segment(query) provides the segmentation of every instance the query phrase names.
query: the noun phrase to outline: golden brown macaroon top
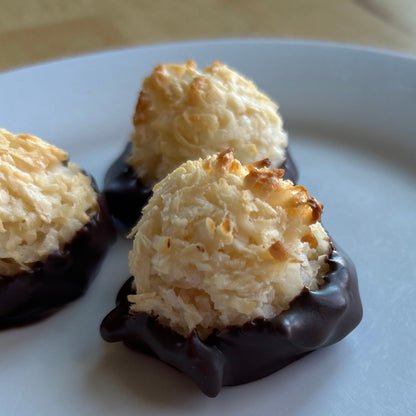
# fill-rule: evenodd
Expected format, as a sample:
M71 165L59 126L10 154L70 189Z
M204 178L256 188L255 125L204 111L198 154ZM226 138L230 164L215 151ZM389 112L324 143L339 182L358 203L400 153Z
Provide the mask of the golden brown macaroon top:
M317 289L327 268L326 260L331 248L330 239L319 222L323 206L301 186L295 186L291 181L282 179L283 170L269 168L270 160L265 160L244 166L234 158L231 149L217 155L184 163L155 186L153 196L145 208L141 219L133 230L134 244L129 256L130 269L135 278L136 294L129 296L132 312L144 312L158 316L159 321L185 336L195 329L204 337L215 329L221 329L231 325L241 325L256 318L272 318L288 308L290 303L304 288Z
M45 259L47 255L61 248L72 239L76 232L88 223L97 210L96 194L92 187L90 178L85 175L78 166L72 163L66 163L68 156L66 152L34 136L26 134L13 134L4 129L0 129L0 275L9 276L30 268L35 262Z
M146 185L153 185L182 163L219 152L229 147L233 148L236 156L243 164L269 157L277 167L286 159L287 138L276 104L257 89L255 85L238 73L217 62L201 71L197 69L195 62L189 61L182 65L169 64L156 66L152 74L144 80L134 115L134 132L132 136L133 148L128 162Z

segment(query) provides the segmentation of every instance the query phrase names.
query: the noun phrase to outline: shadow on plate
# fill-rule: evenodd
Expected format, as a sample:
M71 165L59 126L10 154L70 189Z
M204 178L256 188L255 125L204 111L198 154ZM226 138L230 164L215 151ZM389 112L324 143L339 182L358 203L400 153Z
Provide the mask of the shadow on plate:
M126 405L143 407L144 403L148 406L155 409L173 408L177 411L189 411L193 403L197 404L201 398L201 394L196 386L185 375L153 358L137 353L119 343L112 345L104 345L98 357L97 362L87 381L87 387L92 395L104 405L104 401L108 400L110 409L115 402L122 402Z
M127 409L139 411L150 411L154 414L165 413L182 415L193 414L214 414L220 407L222 414L256 414L260 410L273 414L276 410L276 404L288 414L299 415L323 404L323 410L331 408L334 397L330 397L332 390L338 391L339 386L343 386L344 374L347 368L351 369L354 359L354 344L345 340L338 344L314 352L269 376L254 382L232 387L224 387L217 398L211 399L202 394L190 379L176 370L152 358L135 352L120 344L104 345L99 354L97 361L86 382L86 388L89 396L99 401L102 408L111 409ZM299 391L303 397L299 401Z

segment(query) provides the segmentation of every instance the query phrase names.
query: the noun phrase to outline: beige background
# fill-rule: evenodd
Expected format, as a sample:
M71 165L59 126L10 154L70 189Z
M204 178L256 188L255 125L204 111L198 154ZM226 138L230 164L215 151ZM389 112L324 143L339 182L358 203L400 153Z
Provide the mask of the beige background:
M134 45L195 39L234 37L283 37L328 40L381 47L416 54L416 0L0 0L0 71L56 58Z

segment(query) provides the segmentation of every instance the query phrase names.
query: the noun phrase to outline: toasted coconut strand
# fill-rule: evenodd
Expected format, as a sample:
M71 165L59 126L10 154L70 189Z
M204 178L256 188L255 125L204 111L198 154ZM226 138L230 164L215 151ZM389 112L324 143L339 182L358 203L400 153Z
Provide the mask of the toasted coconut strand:
M271 165L271 161L269 158L265 158L265 159L249 164L246 165L246 167L251 173L251 171L260 169L266 167L270 167Z
M233 154L233 150L230 148L218 154L218 166L225 171L229 171L231 167L234 160Z
M309 234L304 236L303 236L301 240L303 242L307 242L312 249L317 247L318 246L318 242L316 238L313 234Z
M278 241L277 241L271 245L269 249L269 251L273 258L280 262L286 261L289 257L289 253L287 249L285 247L282 242Z

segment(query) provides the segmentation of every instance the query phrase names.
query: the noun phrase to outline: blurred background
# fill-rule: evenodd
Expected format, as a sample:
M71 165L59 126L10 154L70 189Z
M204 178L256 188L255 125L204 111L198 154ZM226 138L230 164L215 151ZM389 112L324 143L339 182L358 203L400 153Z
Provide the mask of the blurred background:
M384 48L402 52L416 54L416 0L115 0L0 0L0 72L44 61L93 52L138 45L213 38L238 37L272 37L309 39L342 42Z

